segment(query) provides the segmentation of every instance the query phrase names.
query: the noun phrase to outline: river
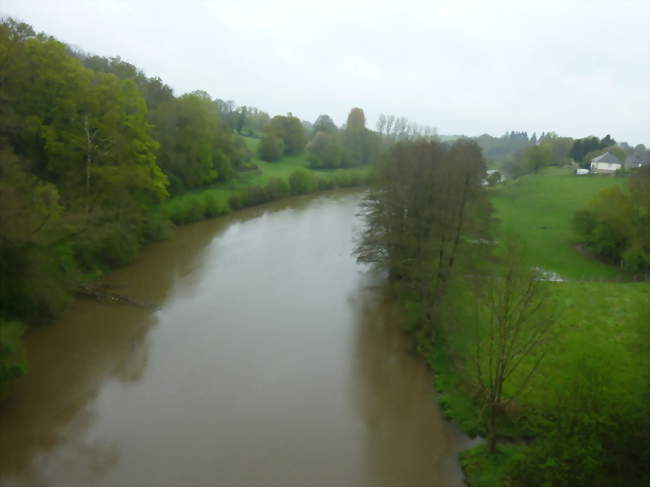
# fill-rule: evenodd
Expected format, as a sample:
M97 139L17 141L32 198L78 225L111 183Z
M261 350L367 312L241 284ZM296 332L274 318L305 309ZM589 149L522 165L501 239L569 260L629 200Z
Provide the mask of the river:
M400 332L392 304L380 295L374 277L350 255L361 223L356 215L360 193L347 191L283 201L179 228L172 239L149 246L135 264L112 273L106 281L124 287L117 292L160 305L153 309L80 300L57 322L31 333L27 341L31 370L10 399L0 406L0 486L431 486L449 487L463 485L457 455L469 442L440 413L432 389L430 372L413 353L408 339Z

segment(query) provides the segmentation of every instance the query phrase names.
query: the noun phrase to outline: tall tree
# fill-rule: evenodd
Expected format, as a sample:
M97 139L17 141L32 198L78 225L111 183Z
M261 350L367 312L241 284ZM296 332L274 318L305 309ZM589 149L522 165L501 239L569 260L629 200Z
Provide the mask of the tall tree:
M460 141L449 147L435 140L416 140L397 143L380 166L377 185L364 202L362 212L367 224L356 252L358 260L386 270L393 281L403 282L417 294L422 305L420 325L429 325L456 266L461 247L468 238L485 238L490 211L481 182L485 174L485 164L480 149L474 142Z
M318 117L313 126L313 131L316 133L321 132L330 134L339 132L337 127L329 115L323 114Z
M525 262L520 249L510 242L499 266L490 274L475 278L474 288L477 306L477 317L474 328L473 349L469 365L478 386L486 415L487 435L487 449L490 454L496 452L497 436L497 421L504 408L523 392L538 369L549 346L550 333L555 321L547 306L548 298L539 271L530 268Z

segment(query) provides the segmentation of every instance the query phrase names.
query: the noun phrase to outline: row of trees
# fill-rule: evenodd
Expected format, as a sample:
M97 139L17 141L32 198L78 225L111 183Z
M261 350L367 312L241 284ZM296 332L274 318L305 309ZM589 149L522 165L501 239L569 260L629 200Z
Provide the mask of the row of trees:
M602 138L591 136L579 139L559 136L553 132L542 133L538 138L535 133L531 138L526 132L518 132L512 131L498 138L485 134L480 136L475 139L482 149L486 159L501 163L502 170L512 178L517 178L526 174L538 172L542 167L549 165L564 165L575 163L582 167L587 168L592 159L606 152L610 152L623 163L627 157L647 153L646 147L642 144L633 147L624 142L618 144L609 134Z
M264 129L259 148L259 154L262 159L268 161L275 161L285 156L294 155L306 150L309 166L315 169L331 169L356 167L365 165L372 161L379 151L379 138L377 134L366 128L365 114L361 108L353 108L350 112L345 126L340 130L328 115L321 115L309 129L305 128L305 124L290 113L286 116L275 116ZM306 140L311 135L310 141Z
M452 144L444 144L436 140L417 139L397 143L381 163L375 187L363 203L362 210L366 225L356 252L358 260L386 272L390 281L409 311L411 330L427 343L444 341L450 335L461 336L472 343L463 357L484 410L489 452L495 452L497 437L497 421L507 404L517 396L513 389L523 389L541 361L553 321L544 313L545 295L538 273L525 265L516 246L509 246L504 254L495 254L491 245L491 209L482 182L487 168L479 146L471 140L460 140ZM473 321L449 320L453 298L461 294L470 298L458 308L473 308Z
M303 151L306 141L306 134L302 122L290 113L286 116L277 115L273 117L264 129L262 138L259 147L259 154L262 159L268 161L275 161L283 157L297 154Z

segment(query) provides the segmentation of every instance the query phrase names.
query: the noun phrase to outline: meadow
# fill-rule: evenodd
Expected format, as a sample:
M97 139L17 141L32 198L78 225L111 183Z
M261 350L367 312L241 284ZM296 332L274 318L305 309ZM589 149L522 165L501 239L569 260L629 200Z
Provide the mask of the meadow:
M633 433L643 422L648 386L648 325L650 321L650 282L634 282L619 268L583 254L575 247L579 242L572 226L573 213L587 205L597 192L611 185L624 183L626 178L606 176L575 176L569 168L550 167L538 174L531 174L492 189L490 196L498 220L495 231L498 242L513 234L526 244L528 264L559 274L564 280L546 282L551 302L549 319L554 321L552 341L541 367L524 393L519 395L501 426L502 437L511 439L501 445L496 456L487 456L483 444L461 454L468 484L473 487L503 485L517 463L524 476L554 471L557 478L570 478L578 473L597 477L614 462L629 462L633 466L644 462L631 459L630 451L642 450L642 437ZM440 393L439 401L445 413L471 435L484 434L479 405L473 401L469 376L458 357L466 353L463 335L455 334L444 347L438 346L426 354L436 374L436 387ZM541 457L522 470L522 460L528 452ZM570 424L576 431L569 436L564 429ZM548 463L540 472L530 465L539 465ZM466 303L468 298L460 294L456 297ZM527 448L517 443L526 438ZM567 438L581 438L574 444Z
M503 234L514 234L521 238L527 246L534 264L548 271L552 271L569 280L620 280L626 277L621 270L576 251L576 246L579 242L572 226L572 219L575 212L587 206L593 196L599 191L611 185L623 183L626 178L600 175L576 176L570 168L550 167L538 174L530 174L498 186L491 193L491 199L499 222L498 231Z

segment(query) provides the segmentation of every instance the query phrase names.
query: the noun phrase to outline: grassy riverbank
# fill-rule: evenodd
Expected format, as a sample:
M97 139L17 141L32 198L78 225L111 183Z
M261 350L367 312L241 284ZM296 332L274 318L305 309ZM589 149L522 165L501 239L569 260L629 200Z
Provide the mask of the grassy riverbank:
M309 168L305 153L287 156L276 162L267 162L255 157L250 165L258 169L240 172L236 179L174 197L162 204L160 208L161 214L176 224L181 224L222 215L241 208L252 206L289 196L304 194L344 187L360 186L367 182L369 173L368 167L333 170L313 170ZM246 144L253 154L257 154L258 139L243 137Z
M461 456L469 485L473 487L504 485L509 478L519 479L518 485L528 485L520 479L528 475L546 476L557 485L572 485L568 479L579 472L587 483L618 462L617 476L622 470L637 468L643 463L643 434L637 430L644 423L648 378L647 354L650 293L650 282L621 282L627 277L621 270L578 253L571 222L574 212L586 205L596 192L612 184L620 184L623 178L574 176L565 169L551 168L538 175L530 175L496 189L490 194L499 222L496 230L497 240L507 234L516 234L527 244L529 264L561 275L565 281L544 283L550 296L555 324L552 344L535 379L502 416L499 431L502 438L527 439L530 445L505 443L495 455L488 455L483 445L476 446ZM471 436L485 434L480 405L474 399L471 373L463 367L464 346L462 334L451 330L431 348L421 345L421 350L435 372L435 385L443 411ZM451 308L458 310L469 298L455 288ZM450 320L459 320L462 313L451 312Z

